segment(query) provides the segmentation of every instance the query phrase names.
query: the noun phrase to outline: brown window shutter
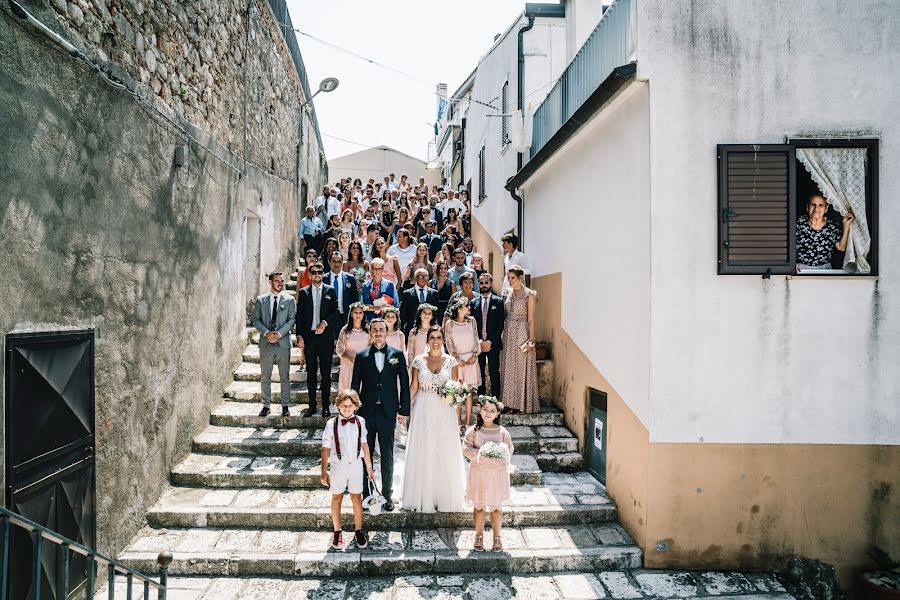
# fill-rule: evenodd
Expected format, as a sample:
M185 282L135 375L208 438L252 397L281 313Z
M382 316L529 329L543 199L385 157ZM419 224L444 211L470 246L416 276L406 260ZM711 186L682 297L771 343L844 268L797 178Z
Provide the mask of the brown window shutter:
M718 274L740 274L793 273L795 269L795 151L791 145L718 145L718 197L719 245Z

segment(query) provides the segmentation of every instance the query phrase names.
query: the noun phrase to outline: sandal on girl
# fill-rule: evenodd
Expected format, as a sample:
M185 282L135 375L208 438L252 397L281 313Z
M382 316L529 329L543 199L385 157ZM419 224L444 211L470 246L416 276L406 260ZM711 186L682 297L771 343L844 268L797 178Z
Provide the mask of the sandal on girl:
M495 552L499 552L503 551L503 549L500 536L494 536L493 540L493 544L492 551Z
M475 551L484 551L483 534L475 535L475 539L473 547Z

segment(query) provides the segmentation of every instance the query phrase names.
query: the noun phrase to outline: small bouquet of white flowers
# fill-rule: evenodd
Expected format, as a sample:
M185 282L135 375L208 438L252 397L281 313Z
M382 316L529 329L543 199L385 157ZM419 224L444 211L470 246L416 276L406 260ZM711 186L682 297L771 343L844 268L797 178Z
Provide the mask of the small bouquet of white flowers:
M441 393L446 403L451 406L458 406L463 405L471 392L471 388L461 380L449 380L442 387Z
M489 459L507 461L509 458L509 453L508 448L505 444L492 441L487 441L478 449L478 459L484 458Z

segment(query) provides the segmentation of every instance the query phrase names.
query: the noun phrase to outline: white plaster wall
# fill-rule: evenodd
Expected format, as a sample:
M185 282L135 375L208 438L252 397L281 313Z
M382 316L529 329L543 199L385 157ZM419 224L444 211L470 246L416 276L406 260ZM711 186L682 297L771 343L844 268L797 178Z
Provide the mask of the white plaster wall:
M525 210L525 235L534 250L527 252L535 277L562 272L562 326L646 426L649 414L648 395L650 348L650 238L648 85L635 82L618 95L607 108L585 125L569 143L535 173L523 187Z
M711 0L702 3L638 0L638 76L649 79L652 253L650 387L650 439L660 442L900 444L900 282L900 207L897 203L900 160L897 84L900 79L900 3L888 0L790 2ZM787 136L832 137L880 137L880 277L827 279L716 275L716 143L781 143Z
M500 97L504 81L509 81L509 112L516 109L517 81L517 31L528 22L521 17L478 64L471 98L495 106L496 110L475 102L470 103L466 117L464 177L466 182L472 181L471 196L474 204L478 204L478 155L483 143L486 151L485 187L487 196L473 211L478 222L496 239L517 226L517 206L504 186L509 178L517 172L517 154L510 144L501 144L501 118L485 116L489 114L501 114ZM524 34L525 74L525 96L536 108L552 87L552 83L564 69L565 43L564 19L537 18L533 28Z
M394 173L398 182L402 174L408 175L410 181L416 183L421 175L429 185L440 183L441 169L426 169L424 161L406 155L389 148L376 147L367 149L359 152L329 160L329 178L331 182L338 181L341 177L360 178L364 182L373 177L376 182L382 182L384 177L390 173ZM317 188L315 196L321 192Z
M571 61L599 22L603 14L603 6L611 4L613 0L565 0L566 8L566 51L567 63Z

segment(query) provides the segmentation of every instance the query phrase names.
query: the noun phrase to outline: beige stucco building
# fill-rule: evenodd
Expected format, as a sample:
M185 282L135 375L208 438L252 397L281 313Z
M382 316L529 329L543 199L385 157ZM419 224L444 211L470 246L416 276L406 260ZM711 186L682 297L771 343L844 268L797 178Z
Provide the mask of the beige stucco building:
M427 169L425 161L406 154L386 146L378 146L329 160L329 174L332 182L344 177L352 179L360 178L364 183L370 178L380 183L385 175L394 173L398 182L403 174L408 175L409 181L413 184L417 183L419 177L425 177L425 181L429 186L441 183L441 169Z

